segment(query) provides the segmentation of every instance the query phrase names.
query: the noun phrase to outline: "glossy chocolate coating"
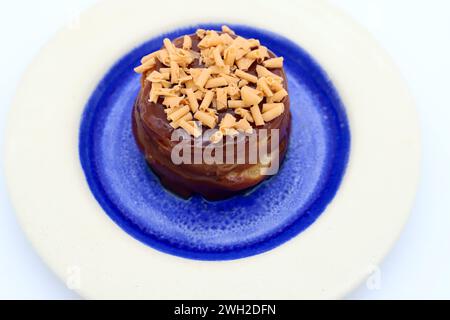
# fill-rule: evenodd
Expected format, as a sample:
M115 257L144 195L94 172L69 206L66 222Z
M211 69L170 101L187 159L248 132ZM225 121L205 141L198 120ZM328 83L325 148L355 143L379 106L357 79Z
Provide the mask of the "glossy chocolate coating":
M171 126L164 111L165 107L162 103L162 98L156 103L149 102L149 95L151 88L151 83L144 80L147 75L143 74L142 87L134 105L132 117L133 132L137 143L150 166L160 179L164 186L175 193L186 198L195 193L200 194L209 200L213 200L226 198L256 185L269 176L259 174L259 165L250 164L247 151L244 164L185 164L175 165L171 159L172 148L179 142L170 140L174 130ZM283 102L285 107L285 112L280 116L260 127L256 128L257 133L262 129L279 129L279 145L280 165L287 150L290 131L291 118L289 97L286 97ZM275 69L270 71L284 78L283 85L287 91L287 80L283 69ZM200 40L196 35L191 35L194 50L199 51L197 45ZM182 47L183 38L181 37L174 41L175 46ZM202 146L192 147L191 151L194 152L194 148L202 148L202 152L209 142L205 142ZM254 63L248 72L255 75L256 63ZM202 67L196 59L190 67ZM219 122L222 117L229 111L219 112ZM160 62L152 71L164 67ZM223 152L226 158L226 144L224 143ZM247 139L245 148L249 148L249 140ZM268 140L269 147L271 138L269 133ZM269 51L271 58L276 56ZM236 148L233 157L237 158Z

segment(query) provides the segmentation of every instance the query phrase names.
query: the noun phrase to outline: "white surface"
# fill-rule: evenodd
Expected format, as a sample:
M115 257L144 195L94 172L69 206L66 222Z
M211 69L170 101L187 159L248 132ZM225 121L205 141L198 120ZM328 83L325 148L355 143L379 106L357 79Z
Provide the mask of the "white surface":
M424 135L424 172L420 193L412 216L400 241L381 268L381 290L372 290L362 287L349 297L356 298L379 297L383 298L400 297L449 297L449 276L446 272L450 264L448 253L449 243L446 229L449 225L449 217L445 214L449 208L448 200L443 195L449 188L449 169L445 167L449 162L449 151L444 149L448 132L448 125L442 122L450 115L443 92L449 65L446 60L449 50L444 41L449 38L449 22L444 19L449 8L445 1L435 1L427 2L431 9L425 10L423 1L336 1L358 19L363 21L392 55L407 78L418 101ZM1 10L6 16L0 20L9 27L1 27L2 37L10 43L2 52L2 68L5 78L2 82L2 121L19 74L42 44L64 20L65 6L69 1L61 4L56 1L39 1L44 9L22 10L23 6L38 6L31 1L18 1ZM17 225L13 214L2 191L1 213L0 297L18 298L58 298L77 297L62 286L40 261L30 248ZM84 4L79 1L70 1L74 5L72 13ZM43 12L43 18L36 20L36 12ZM402 25L398 24L398 16L402 16ZM14 34L7 34L8 30L14 30ZM17 20L19 13L23 20ZM424 14L429 15L428 19L423 18ZM87 4L92 1L83 1Z

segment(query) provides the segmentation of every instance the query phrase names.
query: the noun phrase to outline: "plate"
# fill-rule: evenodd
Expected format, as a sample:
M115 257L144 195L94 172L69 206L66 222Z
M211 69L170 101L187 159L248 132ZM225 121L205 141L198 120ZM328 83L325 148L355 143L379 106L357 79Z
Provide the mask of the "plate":
M214 299L237 298L339 298L353 288L378 264L397 238L407 217L416 188L419 154L417 120L408 90L389 59L364 30L322 1L263 3L256 9L250 4L235 3L219 14L200 3L209 15L191 9L175 10L180 1L172 1L165 10L172 14L148 17L153 7L145 1L134 0L128 2L112 1L101 3L84 13L78 29L63 30L44 48L28 70L19 88L9 122L6 162L9 189L21 223L35 247L52 269L66 281L72 281L76 270L76 291L88 298ZM288 154L279 174L252 191L225 201L209 202L199 197L183 200L164 190L146 165L135 145L130 128L131 106L139 88L139 77L131 72L141 56L158 48L163 36L173 37L195 30L197 26L217 28L222 22L231 25L240 35L258 38L276 53L285 57L293 114L293 132ZM262 22L259 15L270 11L275 18Z
M140 76L134 73L132 66L139 65L141 57L160 48L164 37L175 39L185 34L193 34L197 29L220 30L221 25L200 25L176 30L151 40L122 57L97 86L86 107L82 117L80 135L80 159L92 192L107 214L120 226L131 235L156 249L183 257L206 260L225 260L246 257L272 249L296 235L314 222L335 194L344 174L350 149L350 133L344 108L331 82L319 65L296 44L276 34L246 26L229 25L236 33L247 38L255 38L279 55L284 55L292 108L292 119L291 141L286 159L277 175L250 191L227 200L210 202L199 196L184 200L166 191L149 168L138 149L132 132L131 117L133 106L141 86Z

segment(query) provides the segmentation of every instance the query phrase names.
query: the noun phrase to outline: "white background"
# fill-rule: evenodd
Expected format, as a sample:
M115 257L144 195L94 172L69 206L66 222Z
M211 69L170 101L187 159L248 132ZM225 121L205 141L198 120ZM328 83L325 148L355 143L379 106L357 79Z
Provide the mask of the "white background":
M421 122L423 151L422 176L417 198L411 217L399 241L380 267L380 285L374 287L363 284L347 297L351 299L396 299L423 298L450 299L450 143L448 139L450 135L450 0L330 0L367 28L394 59L409 85L416 100ZM8 110L21 75L34 56L59 28L70 23L75 23L78 12L94 4L96 0L0 0L0 163L3 169L4 134ZM77 295L65 287L63 283L53 275L34 252L18 225L6 193L3 170L0 174L0 299L80 299Z

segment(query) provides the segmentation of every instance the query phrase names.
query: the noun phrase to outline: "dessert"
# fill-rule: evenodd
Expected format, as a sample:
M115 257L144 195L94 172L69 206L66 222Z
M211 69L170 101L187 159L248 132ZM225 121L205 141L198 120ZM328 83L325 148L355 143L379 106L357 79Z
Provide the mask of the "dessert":
M135 68L136 73L142 74L140 91L134 106L132 116L133 132L137 143L148 163L166 188L185 198L197 193L210 200L223 199L257 185L273 173L267 173L277 160L280 164L287 150L290 132L291 117L286 75L283 68L283 57L278 57L256 39L246 39L235 34L230 28L223 26L221 32L199 29L195 34L182 36L172 41L164 39L161 49L142 58L141 65ZM174 133L181 131L189 140L180 153L180 134L174 140ZM173 161L176 153L189 161ZM207 154L215 160L206 160Z

